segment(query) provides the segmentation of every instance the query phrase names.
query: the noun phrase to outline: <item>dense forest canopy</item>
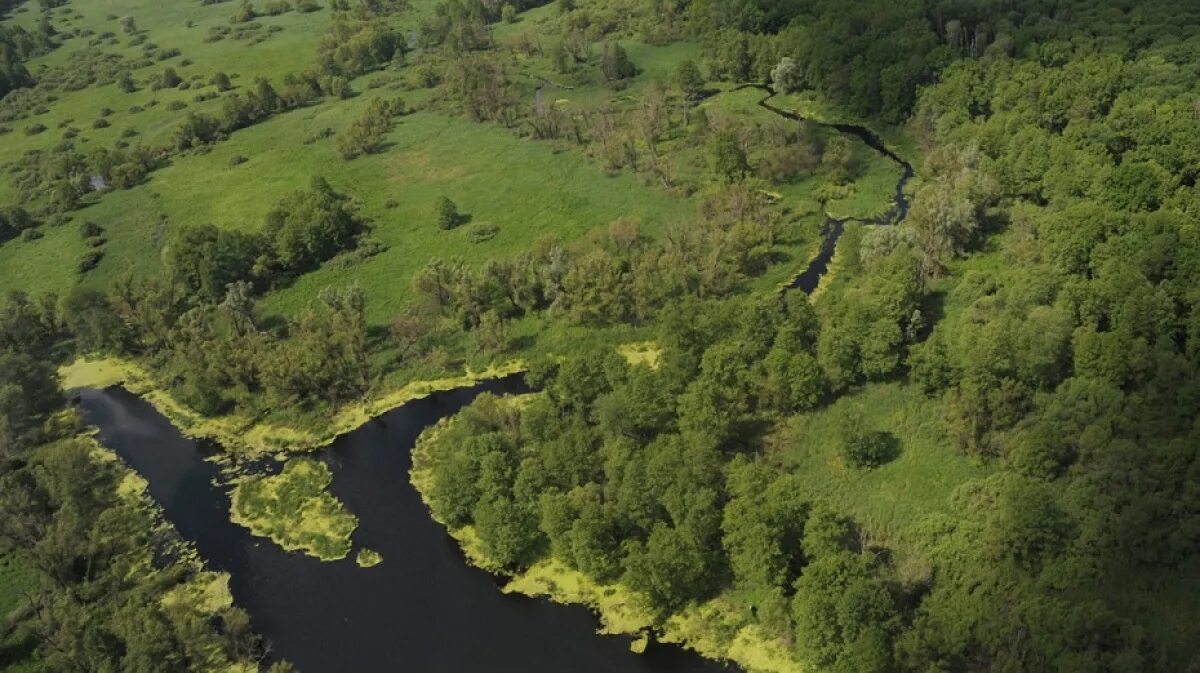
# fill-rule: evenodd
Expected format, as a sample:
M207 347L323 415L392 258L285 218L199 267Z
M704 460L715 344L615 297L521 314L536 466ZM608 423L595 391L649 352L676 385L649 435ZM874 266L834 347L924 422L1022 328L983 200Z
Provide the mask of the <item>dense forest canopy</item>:
M0 314L0 552L36 568L37 599L0 623L0 663L34 648L43 670L205 670L258 658L262 647L235 606L207 616L152 601L204 574L197 565L156 567L136 583L125 570L150 565L153 517L145 504L116 496L117 466L97 468L52 368L80 354L138 361L174 399L198 413L323 428L337 411L402 382L520 356L538 393L519 398L482 397L421 446L431 512L453 531L469 525L494 569L516 574L550 558L596 582L632 589L662 627L674 617L718 614L703 633L726 648L741 633L772 645L784 670L855 672L1186 671L1199 667L1200 537L1200 5L1159 0L870 0L358 1L223 3L202 44L271 43L270 16L322 26L282 76L196 70L179 50L150 44L141 17L113 17L108 38L66 28L78 3L43 1L38 20L0 23L0 121L28 120L22 153L6 153L0 253L50 240L82 250L73 282L41 294L9 292ZM124 193L152 202L193 164L235 171L247 163L268 175L240 200L236 227L157 214L143 222L92 217ZM94 141L64 119L59 140L34 146L60 96L175 94L176 116ZM612 217L575 236L568 223L593 204L574 192L557 211L559 164L520 182L529 145L574 158ZM504 169L481 193L452 142L484 128ZM836 255L816 293L787 290L838 209ZM154 240L152 263L95 276L133 238ZM518 190L550 215L517 224L499 219ZM906 210L893 207L898 156L917 167ZM312 153L321 171L283 179L262 161L299 162ZM141 104L96 116L90 134L147 112ZM285 130L286 154L272 154L262 136L305 115L316 121ZM887 183L881 203L855 211L874 181ZM401 307L384 324L370 310L380 296ZM797 122L757 104L764 97L801 111Z

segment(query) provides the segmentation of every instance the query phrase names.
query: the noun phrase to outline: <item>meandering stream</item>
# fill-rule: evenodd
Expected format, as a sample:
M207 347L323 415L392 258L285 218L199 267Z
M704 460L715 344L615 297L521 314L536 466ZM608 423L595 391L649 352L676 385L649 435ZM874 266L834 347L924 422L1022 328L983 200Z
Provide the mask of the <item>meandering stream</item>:
M290 660L304 673L713 673L732 670L676 646L652 644L642 656L629 651L631 639L596 635L597 619L585 608L501 593L495 578L468 565L453 540L435 523L409 481L410 452L419 433L439 419L454 414L482 392L511 393L526 390L519 376L415 400L344 436L316 456L332 466L332 491L361 519L353 543L381 552L384 563L369 569L358 568L352 558L330 563L287 551L229 521L229 490L221 485L220 469L204 457L220 449L187 439L148 403L120 388L80 391L80 406L88 423L99 428L99 439L149 482L149 493L183 537L193 542L211 569L230 572L233 597L251 615L253 626L269 643L273 656Z
M778 94L770 86L763 84L746 84L734 90L752 88L764 91L767 95L758 102L759 106L779 116L794 121L809 121L823 127L833 129L843 134L855 137L883 156L899 165L902 170L900 179L897 183L892 208L881 216L874 218L834 218L827 213L823 229L823 241L818 253L805 270L788 286L810 294L816 289L827 270L836 249L836 245L845 230L845 224L849 222L882 225L899 224L908 217L909 205L905 189L915 174L913 166L887 147L878 134L863 126L850 124L821 122L805 118L800 114L777 107L769 102Z

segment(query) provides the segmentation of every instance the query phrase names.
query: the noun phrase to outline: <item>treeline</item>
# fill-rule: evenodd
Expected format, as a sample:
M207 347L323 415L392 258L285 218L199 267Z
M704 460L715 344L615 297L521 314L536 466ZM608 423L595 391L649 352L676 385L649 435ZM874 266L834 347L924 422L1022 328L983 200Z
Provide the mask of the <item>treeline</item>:
M121 276L105 293L79 287L62 299L61 316L80 351L138 358L159 374L165 386L184 403L207 415L221 414L237 408L247 413L260 413L275 407L334 407L365 392L373 374L367 358L367 334L361 290L327 290L289 325L272 327L255 311L255 294L311 268L354 245L363 225L340 196L318 177L311 188L289 194L269 213L262 233L248 233L201 225L181 228L165 249L165 275L158 277Z
M1183 38L1188 21L1174 25L1162 20L1165 12L1184 17L1195 9L1146 2L1124 8L1092 0L1074 0L1068 3L1036 2L1013 3L994 0L925 0L901 3L881 2L763 2L759 0L695 0L679 3L651 3L661 22L676 21L679 15L687 16L705 49L708 68L714 78L742 81L768 81L773 68L785 56L797 63L797 75L785 88L812 88L859 116L878 115L892 124L905 121L915 106L920 88L934 83L942 69L959 60L989 61L1013 57L1037 60L1081 40L1116 49L1129 40L1128 22L1156 26L1138 32L1137 40L1155 39L1169 35Z
M822 322L803 294L790 293L727 301L681 300L667 308L658 326L659 363L631 365L610 349L535 367L529 378L544 391L521 405L486 395L423 446L421 467L431 470L430 504L436 516L450 526L473 525L489 558L507 570L520 570L549 554L601 582L619 581L643 594L661 618L729 589L741 612L734 617L756 623L820 661L828 650L844 646L863 649L863 657L887 656L887 636L899 621L901 595L893 595L882 571L863 554L855 527L812 502L794 478L760 457L764 429L781 416L812 409L827 401L831 385L817 360ZM895 439L871 430L852 409L835 438L860 465L889 460ZM848 608L854 600L863 611L832 617ZM869 445L889 444L875 454Z
M661 244L644 238L635 220L621 219L576 246L567 246L552 238L543 239L530 251L515 258L491 261L474 270L455 261L431 260L412 280L414 301L409 310L410 315L436 313L452 318L460 329L480 325L488 315L504 320L539 312L565 315L572 323L594 326L651 322L662 308L684 297L721 297L738 290L748 278L761 275L780 253L777 246L785 229L780 216L753 180L713 188L702 199L701 214L694 223L672 227Z
M0 25L0 100L14 90L33 86L36 82L24 64L28 59L49 52L58 46L57 33L50 21L48 15L44 15L36 30L30 31L20 26ZM8 3L0 3L0 18L4 18L9 12ZM43 3L43 12L66 3L52 4Z
M36 584L12 613L0 619L0 639L19 646L0 655L6 664L21 664L7 657L27 650L35 654L38 671L216 671L238 666L258 671L266 650L242 610L231 605L209 609L194 598L218 578L189 559L186 545L164 525L148 502L119 488L128 472L117 463L100 458L79 417L59 387L55 366L66 329L52 301L32 302L20 295L10 295L0 314L0 553L36 571ZM270 667L273 673L293 670L285 663Z

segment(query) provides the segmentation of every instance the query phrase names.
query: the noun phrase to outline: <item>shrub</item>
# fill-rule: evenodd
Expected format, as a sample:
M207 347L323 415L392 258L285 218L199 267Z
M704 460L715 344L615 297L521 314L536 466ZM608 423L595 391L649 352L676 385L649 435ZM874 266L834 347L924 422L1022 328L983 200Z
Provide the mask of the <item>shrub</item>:
M860 468L868 468L877 467L892 460L899 451L896 438L887 432L877 431L867 427L864 411L861 406L854 404L846 404L838 411L836 420L840 454L847 464Z
M230 167L235 167L247 162L249 160L245 156L238 154L230 157L229 164Z
M85 274L95 269L103 258L104 252L97 249L93 249L82 254L79 258L77 264L77 269L80 274Z
M93 121L92 125L93 129L101 129L108 128L112 124L106 119L102 117Z
M468 240L473 243L481 243L492 239L499 233L499 226L488 223L479 223L471 226L468 230Z
M30 228L22 231L21 235L22 241L31 241L39 239L43 237L42 233L39 229Z
M182 101L177 100L169 102L166 108L170 111L177 111L185 109L187 107L186 103Z
M25 135L30 136L36 135L44 132L48 129L44 124L40 123L35 123L26 127L24 130Z
M102 226L92 221L88 220L81 223L79 230L81 238L86 239L103 235L104 229Z

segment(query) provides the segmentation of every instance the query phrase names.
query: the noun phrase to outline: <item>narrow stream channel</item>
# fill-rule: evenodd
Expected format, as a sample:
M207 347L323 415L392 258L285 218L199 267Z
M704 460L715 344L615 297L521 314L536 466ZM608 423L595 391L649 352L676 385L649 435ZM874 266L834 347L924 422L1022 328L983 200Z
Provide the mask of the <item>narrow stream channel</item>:
M220 470L204 457L220 449L187 439L148 403L120 388L80 391L80 406L87 422L99 428L99 439L149 482L149 493L183 537L193 542L210 568L230 573L234 601L251 615L253 628L267 640L274 656L290 660L304 673L712 673L734 671L676 646L651 644L644 655L631 653L629 638L596 635L597 620L586 608L500 593L495 577L467 565L457 545L431 517L409 481L410 452L420 431L467 405L481 392L514 393L526 390L520 376L414 400L343 437L315 457L327 462L335 475L331 490L361 519L353 544L381 552L384 563L368 570L357 567L352 558L328 564L298 553L291 553L229 521L229 490L220 485Z
M823 240L817 255L805 270L788 287L810 294L816 289L826 272L835 252L837 243L845 230L845 225L850 222L879 225L898 225L906 219L909 211L909 205L905 189L915 174L913 166L887 147L880 136L866 127L850 124L821 122L807 119L797 113L779 108L769 102L778 94L767 84L745 84L733 90L758 89L768 94L758 102L759 106L779 116L794 121L811 121L819 126L832 129L860 140L872 149L901 167L902 173L896 187L892 208L881 216L874 218L834 218L827 213L822 230Z

